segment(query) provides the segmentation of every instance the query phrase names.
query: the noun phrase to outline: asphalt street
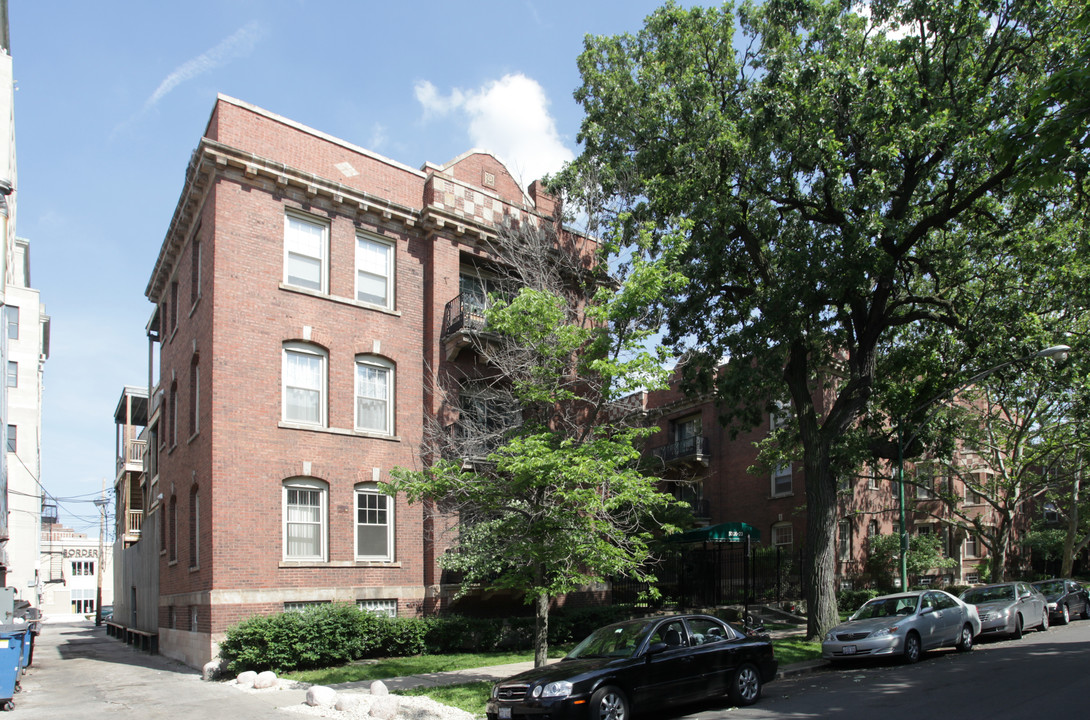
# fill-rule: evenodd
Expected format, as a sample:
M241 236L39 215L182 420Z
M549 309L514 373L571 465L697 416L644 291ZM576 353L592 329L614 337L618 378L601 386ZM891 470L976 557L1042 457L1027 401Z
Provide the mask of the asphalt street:
M883 720L929 720L937 718L1004 720L1025 720L1029 718L1084 718L1090 701L1090 620L1082 620L1044 632L1029 632L1020 640L982 641L968 655L945 649L928 652L918 664L907 666L892 662L824 666L815 671L766 684L762 700L748 708L731 708L724 702L689 708L668 720L685 720L818 718L840 720L879 718Z

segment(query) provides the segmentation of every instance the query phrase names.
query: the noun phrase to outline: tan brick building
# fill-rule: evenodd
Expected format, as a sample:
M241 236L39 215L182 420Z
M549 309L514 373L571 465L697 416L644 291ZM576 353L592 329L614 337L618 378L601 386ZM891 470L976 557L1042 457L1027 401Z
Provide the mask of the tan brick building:
M197 666L216 655L216 643L229 626L255 613L271 613L319 602L344 601L392 614L413 615L438 607L443 595L433 536L421 508L384 495L376 488L394 466L417 467L424 417L440 411L430 389L439 370L447 363L474 364L451 340L472 269L485 260L483 245L506 219L536 222L554 209L535 184L525 193L502 163L485 152L470 152L446 164L412 168L235 99L220 96L187 170L183 189L145 293L157 307L148 326L152 366L142 507L149 517L137 546L154 543L159 554L158 641L160 652Z

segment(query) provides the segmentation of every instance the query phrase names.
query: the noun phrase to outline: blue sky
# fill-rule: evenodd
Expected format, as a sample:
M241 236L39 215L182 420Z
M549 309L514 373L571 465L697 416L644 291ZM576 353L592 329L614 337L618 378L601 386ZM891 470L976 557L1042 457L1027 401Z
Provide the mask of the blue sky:
M17 233L31 241L31 279L52 318L51 356L45 366L42 485L58 499L63 523L97 536L98 514L90 500L104 480L113 482L115 463L113 412L124 386L147 384L147 343L144 328L153 308L143 294L183 183L186 164L204 129L218 92L233 96L417 168L426 161L442 163L475 146L493 151L527 181L558 167L578 151L575 140L583 113L571 96L580 83L576 63L585 35L635 32L659 3L641 0L405 2L290 0L195 0L183 2L40 0L10 0L10 31L14 69L18 180Z

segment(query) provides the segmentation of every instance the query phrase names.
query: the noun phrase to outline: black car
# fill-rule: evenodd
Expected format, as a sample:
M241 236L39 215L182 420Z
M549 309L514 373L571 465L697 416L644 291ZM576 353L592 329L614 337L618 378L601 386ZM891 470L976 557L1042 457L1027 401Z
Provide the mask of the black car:
M763 683L773 680L778 664L769 638L705 615L676 615L635 619L598 628L561 661L518 674L495 685L487 705L488 720L529 717L546 717L555 720L583 718L597 720L629 720L633 708L648 709L657 706L678 705L725 694L737 705L748 705L758 700Z
M1077 615L1085 619L1090 617L1090 600L1087 589L1074 580L1066 579L1053 579L1031 583L1035 588L1043 594L1046 598L1051 619L1055 622L1062 625L1068 623L1072 615Z

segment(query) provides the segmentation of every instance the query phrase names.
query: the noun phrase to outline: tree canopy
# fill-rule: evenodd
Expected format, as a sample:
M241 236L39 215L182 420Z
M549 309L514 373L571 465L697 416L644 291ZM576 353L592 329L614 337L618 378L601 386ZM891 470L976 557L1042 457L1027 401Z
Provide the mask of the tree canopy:
M585 149L560 179L576 200L587 177L617 210L612 224L626 241L649 235L648 254L660 253L689 280L683 292L664 299L669 316L667 341L686 355L689 386L718 392L725 422L751 426L780 398L793 404L806 479L809 636L819 636L837 621L834 589L837 479L866 459L896 457L889 426L922 420L907 415L919 401L960 385L973 371L1054 343L1067 326L1060 299L1043 282L1057 281L1059 261L1073 260L1069 273L1086 277L1086 233L1064 236L1053 213L1078 183L1068 160L1083 150L1071 137L1085 137L1086 120L1049 85L1085 51L1085 33L1072 23L1082 6L1065 0L1044 2L876 0L864 11L848 0L771 0L705 9L666 4L650 16L638 34L588 38L578 62L583 81L575 96L587 112L579 135ZM1075 298L1086 308L1084 289ZM715 373L725 357L728 371Z

